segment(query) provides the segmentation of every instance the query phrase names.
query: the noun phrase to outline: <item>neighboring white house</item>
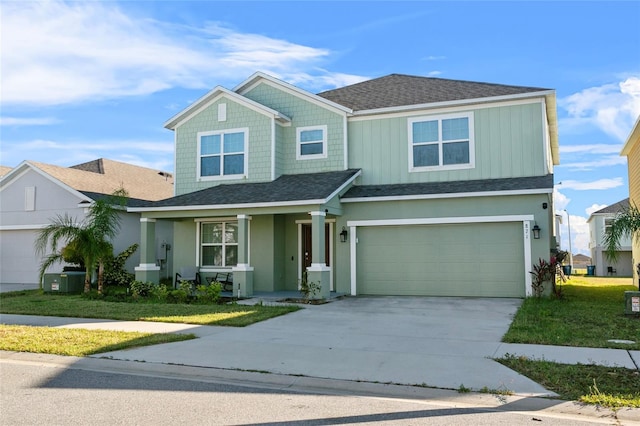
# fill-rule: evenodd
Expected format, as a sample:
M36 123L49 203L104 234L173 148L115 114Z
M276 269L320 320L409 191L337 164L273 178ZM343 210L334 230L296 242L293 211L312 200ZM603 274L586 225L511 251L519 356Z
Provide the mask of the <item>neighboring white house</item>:
M41 259L35 252L34 246L39 230L46 226L55 216L68 214L80 223L85 219L88 205L122 187L127 190L130 197L128 206L143 206L146 202L164 199L173 196L173 177L168 173L105 159L100 159L70 167L64 167L28 161L23 162L0 178L0 284L38 284ZM119 253L131 245L140 241L140 214L122 212L121 231L113 242L115 254ZM173 236L172 223L159 221L157 237L160 245L164 241L171 244ZM139 253L134 253L127 263L127 269L132 272L139 261ZM50 272L60 272L62 265L51 267ZM165 257L165 252L158 249L159 257ZM164 270L168 266L159 261Z
M616 275L621 276L632 276L633 273L632 268L631 239L628 235L620 241L620 248L616 261L614 262L608 259L605 254L605 248L603 245L603 239L607 228L618 212L629 207L629 198L628 198L606 207L591 214L587 222L589 224L590 236L590 240L589 247L593 264L596 265L595 272L596 276Z

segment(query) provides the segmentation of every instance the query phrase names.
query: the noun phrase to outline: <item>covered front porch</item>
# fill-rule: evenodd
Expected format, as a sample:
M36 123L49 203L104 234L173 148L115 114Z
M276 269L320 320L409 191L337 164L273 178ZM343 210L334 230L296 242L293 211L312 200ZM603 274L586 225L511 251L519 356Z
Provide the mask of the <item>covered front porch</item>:
M248 298L260 294L288 292L300 297L299 289L300 281L305 273L308 281L319 284L319 292L313 298L329 299L338 288L335 271L337 252L342 227L340 195L347 191L359 173L359 170L282 176L273 182L221 185L154 203L146 207L131 209L141 212L140 264L135 270L136 280L160 283L160 268L157 263L155 225L158 220L171 220L174 225L171 277L183 267L197 267L201 282L205 284L220 273L232 273L233 289L230 293L239 298ZM341 283L340 289L349 289L349 283Z

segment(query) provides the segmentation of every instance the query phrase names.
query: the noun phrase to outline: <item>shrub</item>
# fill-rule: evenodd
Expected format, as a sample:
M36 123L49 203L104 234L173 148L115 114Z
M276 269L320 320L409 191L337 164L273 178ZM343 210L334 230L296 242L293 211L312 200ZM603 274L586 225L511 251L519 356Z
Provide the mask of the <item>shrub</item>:
M188 299L188 294L185 290L181 289L173 289L175 290L168 291L166 301L169 303L186 303Z
M151 282L144 282L136 280L132 282L130 286L131 294L134 298L145 297L149 297L153 290L155 285Z
M125 266L126 260L138 249L138 243L132 245L116 256L106 260L105 262L104 279L105 286L127 286L135 279L135 275L125 270Z
M168 296L169 290L166 285L162 284L158 284L160 285L154 285L151 291L150 292L150 297L152 297L156 299L161 302L162 302L166 301Z
M197 301L201 303L217 303L220 298L221 289L222 289L221 283L217 282L213 282L209 285L198 285L196 293Z

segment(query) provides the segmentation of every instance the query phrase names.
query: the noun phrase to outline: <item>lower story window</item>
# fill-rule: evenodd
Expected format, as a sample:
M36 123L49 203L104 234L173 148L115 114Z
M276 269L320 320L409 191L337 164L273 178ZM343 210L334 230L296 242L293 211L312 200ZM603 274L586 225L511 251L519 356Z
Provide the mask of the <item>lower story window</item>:
M237 265L238 251L238 226L237 222L203 222L201 225L201 232L200 239L201 243L200 252L200 265L203 267L224 267Z

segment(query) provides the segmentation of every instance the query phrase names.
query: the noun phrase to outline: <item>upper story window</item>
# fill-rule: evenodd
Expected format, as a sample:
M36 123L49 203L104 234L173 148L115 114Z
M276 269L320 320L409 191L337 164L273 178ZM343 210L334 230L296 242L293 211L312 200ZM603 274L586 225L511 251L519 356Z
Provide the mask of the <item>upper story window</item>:
M296 156L297 159L308 159L327 158L327 125L321 126L301 127L297 128L297 143L296 147L297 151Z
M198 176L201 178L218 178L231 177L235 178L247 175L247 129L235 129L215 132L204 132L198 133Z
M473 113L463 113L438 116L420 117L409 120L409 165L410 171L416 171L440 169L450 169L469 168L473 167L475 161L473 132Z

